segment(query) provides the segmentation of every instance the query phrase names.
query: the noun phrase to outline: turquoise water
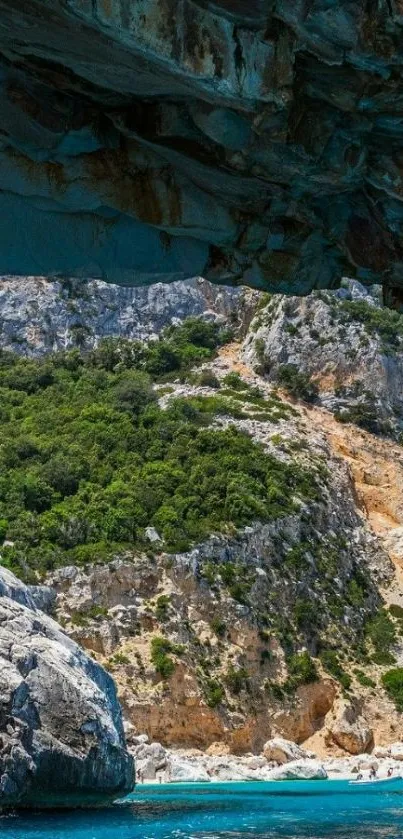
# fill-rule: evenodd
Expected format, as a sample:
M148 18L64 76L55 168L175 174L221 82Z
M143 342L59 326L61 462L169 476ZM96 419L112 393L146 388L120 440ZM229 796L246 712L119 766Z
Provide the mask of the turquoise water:
M344 782L295 782L278 785L260 783L152 786L139 787L126 803L100 811L74 811L25 814L0 818L0 839L235 839L253 837L268 839L369 839L403 839L403 792L379 790L369 792L359 787L348 788Z

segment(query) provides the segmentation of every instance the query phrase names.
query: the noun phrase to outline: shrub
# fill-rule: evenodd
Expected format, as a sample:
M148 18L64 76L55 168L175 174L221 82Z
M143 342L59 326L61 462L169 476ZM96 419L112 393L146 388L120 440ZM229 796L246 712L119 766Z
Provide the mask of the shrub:
M175 669L175 662L169 657L168 653L174 652L175 648L169 640L162 637L154 637L151 642L151 660L156 670L164 679L168 679L173 673Z
M397 710L401 713L403 712L403 668L397 668L387 671L381 678L382 683L388 695L394 702Z
M158 621L162 622L167 620L170 604L170 597L167 595L161 595L157 598L156 605L155 614Z
M216 389L220 388L220 381L214 373L209 369L204 369L198 375L196 383L203 387L207 387L211 388Z
M286 686L289 690L293 690L300 685L312 683L318 681L318 675L315 663L307 651L306 652L291 655L287 661L289 676Z
M225 696L225 692L223 687L216 679L211 679L206 682L204 689L205 697L207 705L211 708L215 708L220 705Z
M367 623L365 629L366 637L372 644L375 651L373 659L376 663L383 664L393 663L394 658L390 651L396 642L396 632L394 624L386 611L382 608L375 617L371 618Z
M122 653L118 652L110 659L114 664L119 665L126 665L130 664L130 660L127 655L126 655Z
M376 688L376 682L365 674L362 670L357 669L353 671L358 681L363 687Z
M247 384L243 381L239 373L235 372L236 371L231 371L223 377L223 382L226 386L235 390L244 390L247 388Z
M296 365L292 364L284 364L279 366L276 376L277 383L282 387L291 395L297 398L310 402L314 401L318 395L318 390L317 386L311 379L309 375L299 371Z
M224 637L226 633L227 629L226 622L221 619L217 616L211 620L211 627L214 633L219 637Z
M337 653L333 650L326 650L321 653L320 657L323 666L342 686L346 691L351 687L351 677L346 672L341 665Z
M230 691L235 694L239 694L242 690L247 688L248 684L248 674L245 668L236 669L232 666L230 666L227 672L225 677L225 681Z

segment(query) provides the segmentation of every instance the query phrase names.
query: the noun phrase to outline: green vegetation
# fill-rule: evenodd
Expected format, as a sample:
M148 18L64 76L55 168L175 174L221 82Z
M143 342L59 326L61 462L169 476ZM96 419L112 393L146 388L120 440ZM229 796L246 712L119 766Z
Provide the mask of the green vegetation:
M297 653L288 657L287 661L289 677L282 687L286 693L292 693L301 685L312 683L318 681L318 674L316 666L313 660L307 651L301 653Z
M391 616L395 619L396 623L396 627L399 634L403 636L403 609L400 605L396 604L391 604L389 608L389 612Z
M214 679L208 679L204 686L204 692L207 705L211 708L215 708L220 705L226 695L224 689L218 680Z
M354 669L354 673L360 685L364 687L375 688L376 686L376 682L365 674L364 672L358 669Z
M268 521L293 512L299 501L320 498L315 476L296 464L283 464L234 427L219 431L210 427L215 415L229 412L229 402L219 396L172 400L166 411L159 408L154 384L180 375L212 355L225 338L216 325L191 319L178 328L166 330L160 340L148 344L108 339L86 355L76 350L39 360L27 360L6 352L0 352L1 435L0 454L0 537L15 543L2 549L2 562L27 580L63 564L107 561L123 551L148 548L143 530L153 524L164 539L166 551L185 550L211 533L245 525L254 520ZM246 593L237 587L232 595L241 601ZM261 399L260 395L250 392L250 398Z
M231 665L228 670L225 677L225 682L227 686L231 693L237 695L243 690L248 688L248 674L245 668L240 668L236 669Z
M130 660L128 656L122 653L118 652L116 654L109 659L110 663L117 665L126 665L130 664Z
M314 401L318 395L318 389L316 384L312 381L310 376L304 373L299 371L297 366L293 364L284 364L279 366L276 375L276 380L278 384L286 390L289 394L298 399L302 399L308 402Z
M345 690L349 690L351 686L351 678L341 665L336 651L328 649L322 652L320 657L324 669L338 681L339 681L342 686Z
M383 308L376 307L363 300L358 300L350 301L346 300L338 304L338 309L340 316L345 316L345 321L350 320L357 321L363 324L366 330L370 334L377 334L382 338L385 350L398 347L400 342L400 338L403 337L403 316L398 312L385 307Z
M164 679L168 679L173 673L175 669L175 663L169 654L181 655L184 651L182 646L172 644L168 639L161 637L154 637L151 642L151 660L156 670Z
M383 675L381 681L388 695L394 702L397 710L401 713L403 712L403 668L396 668L388 671Z
M253 584L254 576L252 572L244 564L240 563L225 562L219 565L219 571L222 581L227 588L230 595L233 599L242 604L247 604L249 601L249 594Z
M372 618L366 623L365 631L367 639L371 644L374 650L372 657L374 662L381 665L393 663L394 657L391 651L396 642L396 630L392 620L386 611L382 609Z
M211 628L215 634L219 637L223 638L226 634L227 628L225 621L224 621L217 616L211 620Z
M155 614L158 621L163 622L167 620L169 611L170 603L170 597L167 595L161 595L157 598L156 605Z

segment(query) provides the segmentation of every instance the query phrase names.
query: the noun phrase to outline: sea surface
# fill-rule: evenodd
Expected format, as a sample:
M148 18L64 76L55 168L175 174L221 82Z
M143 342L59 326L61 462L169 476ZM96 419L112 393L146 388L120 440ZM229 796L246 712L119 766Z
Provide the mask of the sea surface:
M169 785L139 787L123 804L97 811L74 811L30 813L0 817L0 839L236 839L252 837L296 839L403 839L403 780L401 791L372 790L368 792L365 787L349 787L344 782L296 782L279 785L256 783Z

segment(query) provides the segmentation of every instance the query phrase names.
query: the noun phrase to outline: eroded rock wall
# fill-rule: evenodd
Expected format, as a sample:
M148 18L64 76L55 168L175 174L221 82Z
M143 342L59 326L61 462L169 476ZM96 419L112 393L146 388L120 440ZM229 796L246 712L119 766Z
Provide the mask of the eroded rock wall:
M403 42L401 0L363 0L339 4L316 0L309 4L287 0L211 2L204 0L1 0L0 65L1 140L0 145L0 272L20 274L63 274L100 277L131 284L179 279L201 273L214 280L242 281L251 285L293 294L337 285L344 271L369 283L381 280L394 290L403 286L401 134Z

